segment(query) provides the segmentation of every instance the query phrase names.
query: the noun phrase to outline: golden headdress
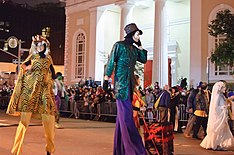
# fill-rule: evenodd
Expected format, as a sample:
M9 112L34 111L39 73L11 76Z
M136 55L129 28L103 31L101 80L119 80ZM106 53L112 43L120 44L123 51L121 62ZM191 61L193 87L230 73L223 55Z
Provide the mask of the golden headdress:
M46 48L44 54L46 55L50 54L50 42L44 37L40 35L35 35L37 36L32 36L32 42L30 50L30 54L31 53L34 55L38 53L37 49L36 51L36 47L38 43L39 42L40 42L46 46Z

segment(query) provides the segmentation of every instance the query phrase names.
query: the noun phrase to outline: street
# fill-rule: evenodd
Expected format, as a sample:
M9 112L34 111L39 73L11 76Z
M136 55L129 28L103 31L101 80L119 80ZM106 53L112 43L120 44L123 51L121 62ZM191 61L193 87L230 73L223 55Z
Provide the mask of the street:
M53 155L111 155L113 146L113 137L114 133L115 123L102 122L98 121L91 121L79 119L67 118L61 118L62 129L56 129L56 135L55 139L56 151ZM23 155L46 155L45 146L44 132L40 120L32 119L24 140L23 147ZM200 141L190 138L184 138L182 133L176 133L174 141L174 150L176 155L229 155L234 154L234 151L221 151L205 150L199 146ZM0 112L0 155L11 155L10 151L13 144L15 134L19 119L19 117L15 117L6 115L2 109Z

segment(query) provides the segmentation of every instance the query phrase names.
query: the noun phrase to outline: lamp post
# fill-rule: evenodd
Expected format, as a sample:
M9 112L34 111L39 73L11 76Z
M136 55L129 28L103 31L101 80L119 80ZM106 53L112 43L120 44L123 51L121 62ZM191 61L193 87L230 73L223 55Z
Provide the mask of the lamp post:
M17 39L16 37L12 36L8 38L7 41L9 47L12 48L16 48L18 44L18 55L17 60L18 58L18 62L17 65L18 63L17 68L17 74L19 74L20 68L21 55L20 50L21 52L21 45L22 41Z
M4 49L2 50L1 48L1 52L2 51L16 58L17 58L18 62L17 63L17 74L19 73L20 69L21 55L21 51L29 51L29 49L22 48L21 44L25 42L19 39L19 41L16 37L12 36L11 37L10 36L4 44ZM18 45L18 56L15 55L9 52L8 51L8 45L11 48L16 48Z
M22 41L20 40L18 40L18 66L17 64L18 68L17 67L18 71L18 75L20 71L20 67L21 55L21 45Z

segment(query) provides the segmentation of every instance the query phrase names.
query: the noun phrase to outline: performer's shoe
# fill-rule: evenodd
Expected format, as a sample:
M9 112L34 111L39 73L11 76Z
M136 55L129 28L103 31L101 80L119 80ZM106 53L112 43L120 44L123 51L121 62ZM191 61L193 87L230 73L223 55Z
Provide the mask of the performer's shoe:
M59 125L61 124L55 123L55 128L57 129L61 129L63 128Z
M184 137L189 138L192 136L188 134L184 134Z

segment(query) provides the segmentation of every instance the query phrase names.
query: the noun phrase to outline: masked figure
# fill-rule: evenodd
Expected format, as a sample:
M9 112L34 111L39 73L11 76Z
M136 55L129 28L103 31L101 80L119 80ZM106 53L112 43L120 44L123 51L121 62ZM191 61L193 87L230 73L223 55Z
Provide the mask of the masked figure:
M225 150L234 147L234 138L230 130L228 123L228 102L226 102L226 98L224 94L226 90L226 83L222 81L219 81L214 84L212 91L211 100L210 104L208 120L207 129L207 134L200 145L204 148L206 149L221 150Z
M124 29L126 33L125 40L116 42L113 47L109 60L106 67L103 88L106 89L108 88L108 80L112 73L115 68L115 92L117 109L117 113L114 143L114 155L145 155L146 153L142 140L136 127L134 123L133 116L133 110L132 106L133 94L135 83L134 73L136 61L138 61L142 63L146 63L147 59L147 51L141 47L140 36L142 33L142 31L138 29L135 23L132 23L127 25Z
M22 63L18 77L17 83L15 87L7 110L7 114L18 116L20 115L21 117L16 133L14 144L12 149L12 153L18 155L22 153L22 145L24 138L24 136L30 122L31 117L37 118L41 118L45 132L46 142L46 148L47 154L53 153L55 149L54 142L54 127L56 110L53 89L53 78L55 78L55 74L53 66L53 62L50 53L50 45L49 41L41 36L37 35L38 36L33 37L29 55L26 60Z

